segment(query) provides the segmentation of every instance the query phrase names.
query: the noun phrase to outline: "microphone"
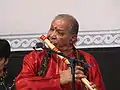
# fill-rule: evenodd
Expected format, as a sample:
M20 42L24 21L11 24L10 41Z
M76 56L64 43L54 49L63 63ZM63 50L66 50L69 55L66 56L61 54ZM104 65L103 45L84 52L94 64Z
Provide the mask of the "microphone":
M36 45L32 48L35 50L39 48L46 49L47 47L46 48L45 43L41 42L40 42L36 43Z
M45 43L41 42L40 42L36 43L36 45L32 48L35 50L39 48L47 50L51 53L56 53L57 54L64 55L61 53L57 53L59 52L54 51L46 46Z

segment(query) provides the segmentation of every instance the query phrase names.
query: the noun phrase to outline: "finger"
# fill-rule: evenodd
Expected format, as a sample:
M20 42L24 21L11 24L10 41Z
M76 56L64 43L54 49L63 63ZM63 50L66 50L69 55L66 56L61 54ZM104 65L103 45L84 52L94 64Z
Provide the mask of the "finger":
M90 86L93 88L96 88L96 84L93 84L93 82L90 82Z
M71 72L71 68L70 67L67 69L70 73Z
M93 83L92 88L96 88L96 85L94 84Z
M80 70L75 70L75 74L84 74L84 72Z
M74 81L81 82L81 79L74 79L76 80Z
M77 79L86 78L86 76L82 74L75 74L75 78Z
M75 70L84 70L84 68L80 66L75 66Z

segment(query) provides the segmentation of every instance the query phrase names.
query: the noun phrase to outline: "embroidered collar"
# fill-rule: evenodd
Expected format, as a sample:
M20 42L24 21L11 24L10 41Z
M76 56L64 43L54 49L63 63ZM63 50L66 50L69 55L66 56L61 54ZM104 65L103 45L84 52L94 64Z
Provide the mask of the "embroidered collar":
M4 85L3 84L5 85L5 80L7 76L7 72L4 72L4 74L1 78L0 76L0 85Z

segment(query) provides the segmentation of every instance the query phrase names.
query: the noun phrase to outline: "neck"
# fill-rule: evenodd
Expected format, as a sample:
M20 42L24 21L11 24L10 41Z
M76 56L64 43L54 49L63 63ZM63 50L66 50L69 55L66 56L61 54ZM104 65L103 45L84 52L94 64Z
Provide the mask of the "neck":
M75 50L73 50L74 46L72 45L73 46L69 46L59 47L59 49L63 54L67 55L72 52Z

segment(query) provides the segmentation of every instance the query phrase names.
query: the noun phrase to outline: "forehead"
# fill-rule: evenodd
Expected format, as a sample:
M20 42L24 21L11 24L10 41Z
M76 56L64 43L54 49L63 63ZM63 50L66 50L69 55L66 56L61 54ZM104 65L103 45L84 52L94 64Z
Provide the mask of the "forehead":
M56 19L52 21L51 26L58 29L68 29L70 25L70 22L68 20L60 19Z

